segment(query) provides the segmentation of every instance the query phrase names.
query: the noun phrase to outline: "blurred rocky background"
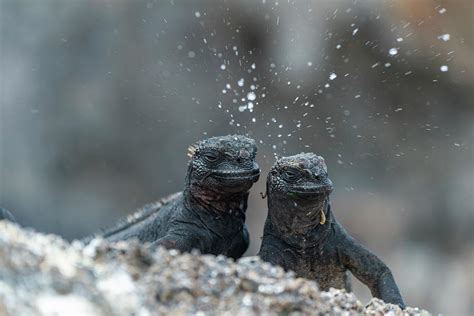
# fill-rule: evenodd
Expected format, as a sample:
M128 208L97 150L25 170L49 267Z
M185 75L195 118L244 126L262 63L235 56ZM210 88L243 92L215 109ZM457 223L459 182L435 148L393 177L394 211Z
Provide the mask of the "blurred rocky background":
M22 225L63 236L69 240L93 233L146 203L181 189L186 169L188 145L203 137L242 132L258 140L262 179L252 190L247 219L252 238L248 256L258 252L267 203L257 193L264 190L264 179L276 156L311 150L325 156L335 188L331 201L337 218L355 236L386 261L392 269L408 305L425 308L435 313L466 315L473 312L473 156L473 72L473 4L471 0L431 1L287 1L105 1L0 0L0 204L12 211ZM366 302L371 295L356 281L355 293Z

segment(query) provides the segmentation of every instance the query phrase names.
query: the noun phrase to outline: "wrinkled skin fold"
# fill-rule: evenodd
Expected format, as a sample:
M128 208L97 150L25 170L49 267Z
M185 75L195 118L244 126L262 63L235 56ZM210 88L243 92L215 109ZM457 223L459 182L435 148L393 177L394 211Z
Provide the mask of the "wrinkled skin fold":
M111 241L126 240L132 238L137 238L142 242L149 242L153 247L162 246L186 252L196 249L205 254L224 255L237 259L247 250L249 243L249 237L245 222L245 215L249 191L254 182L258 180L260 171L255 159L257 149L255 143L252 139L239 135L228 135L230 136L214 137L203 140L189 147L188 154L190 158L184 190L167 198L147 206L131 216L125 221L99 235Z
M332 190L332 183L328 176L325 162L323 158L311 153L303 153L298 155L280 158L273 166L267 178L268 217L265 224L262 244L259 255L263 260L281 266L287 270L293 270L300 277L316 280L323 291L332 288L344 288L351 292L351 286L348 272L350 272L362 282L369 287L373 296L381 299L388 303L396 304L405 309L405 304L390 269L374 254L349 235L334 217L329 201L329 196Z

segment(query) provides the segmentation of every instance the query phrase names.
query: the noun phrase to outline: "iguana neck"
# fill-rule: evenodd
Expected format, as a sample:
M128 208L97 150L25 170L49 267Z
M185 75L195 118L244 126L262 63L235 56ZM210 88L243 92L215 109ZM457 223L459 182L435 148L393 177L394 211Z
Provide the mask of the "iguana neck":
M282 196L270 193L268 197L268 215L272 226L287 243L304 248L320 242L327 234L330 229L333 218L330 208L329 195L320 202L312 204L305 200L291 199L286 196ZM325 223L321 225L321 211L325 216Z
M187 208L193 210L197 211L201 214L208 214L216 217L220 217L228 215L237 216L245 220L245 213L247 206L249 192L247 191L232 193L228 193L221 191L214 190L201 186L199 181L195 181L192 176L192 165L190 164L188 168L185 187L183 191L184 203Z
M183 192L184 202L187 207L197 211L202 214L209 214L215 217L220 217L228 215L239 216L245 218L245 213L247 206L248 192L228 193L229 194L214 191L200 187L199 185L194 183L186 187Z

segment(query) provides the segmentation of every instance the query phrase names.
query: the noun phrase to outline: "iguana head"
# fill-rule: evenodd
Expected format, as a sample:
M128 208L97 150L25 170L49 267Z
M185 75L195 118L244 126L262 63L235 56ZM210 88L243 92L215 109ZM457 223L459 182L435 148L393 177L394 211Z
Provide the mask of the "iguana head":
M327 169L324 158L312 153L302 153L297 155L287 157L283 157L277 160L269 173L267 181L272 192L279 192L290 196L299 196L312 199L319 196L328 195L333 189L331 181L328 176Z
M257 150L255 141L242 135L230 135L226 136L214 137L202 140L193 145L188 148L188 155L191 159L189 163L188 174L188 181L192 184L197 184L199 187L216 192L225 193L247 192L251 187L259 178L260 170L258 165L255 160Z
M309 222L307 219L320 221L323 225L325 221L325 214L321 211L333 189L332 181L328 177L327 169L324 158L313 153L302 153L297 155L281 158L276 161L268 175L267 182L267 192L269 200L269 208L274 210L288 225L291 222L300 223L295 225L300 227L302 222Z

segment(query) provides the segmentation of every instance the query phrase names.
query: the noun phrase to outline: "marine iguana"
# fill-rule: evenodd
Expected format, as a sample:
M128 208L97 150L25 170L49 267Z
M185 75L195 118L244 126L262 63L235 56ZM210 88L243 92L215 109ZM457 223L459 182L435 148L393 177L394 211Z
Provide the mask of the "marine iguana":
M380 259L348 234L340 224L335 219L330 207L329 196L333 189L332 183L328 176L327 169L324 158L312 153L304 153L292 156L280 158L273 166L267 178L268 215L265 224L261 248L259 254L262 259L271 263L282 266L285 270L293 270L300 277L316 280L322 290L327 291L330 287L341 288L351 291L351 286L348 271L370 288L372 295L385 301L405 308L404 302L390 270Z
M248 247L249 243L249 236L244 221L250 187L259 179L260 170L255 160L257 150L254 140L240 135L229 135L220 137L214 137L203 140L188 148L190 157L185 184L183 192L178 193L146 206L115 227L97 235L111 241L116 241L137 238L143 242L150 242L152 247L160 245L186 252L196 249L205 254L222 254L235 259L241 257Z

